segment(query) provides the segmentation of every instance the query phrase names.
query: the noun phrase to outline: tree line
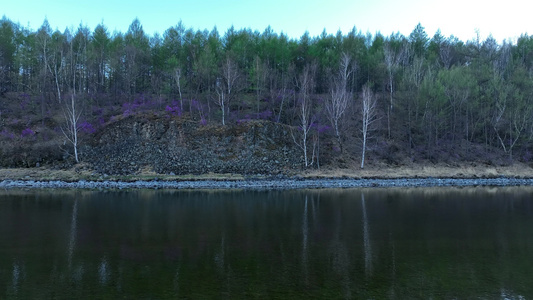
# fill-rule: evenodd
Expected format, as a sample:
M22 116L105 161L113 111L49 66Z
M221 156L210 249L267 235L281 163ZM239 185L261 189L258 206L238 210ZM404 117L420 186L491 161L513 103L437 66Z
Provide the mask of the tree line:
M389 35L363 33L354 28L346 34L340 32L312 37L306 32L298 39L291 38L268 27L262 32L231 27L221 36L216 27L211 30L195 30L180 23L169 28L162 34L146 35L138 18L133 21L126 32L110 32L104 24L97 25L93 30L81 24L77 29L53 30L46 19L36 32L15 23L4 16L0 21L0 95L29 95L33 97L37 113L44 117L49 109L57 109L77 99L81 106L94 108L83 110L88 120L95 107L120 106L125 112L146 104L152 99L171 114L187 114L203 123L216 122L223 124L250 119L267 119L296 127L294 140L304 150L306 166L312 164L319 151L318 142L321 133L331 137L339 151L343 151L349 132L357 131L363 145L363 157L368 138L373 137L377 140L394 141L412 156L437 157L439 152L473 144L500 148L512 158L526 160L533 158L530 148L533 136L533 37L524 34L514 42L498 42L491 36L483 40L479 37L464 42L453 36L445 37L438 30L431 38L419 23L407 37L397 32Z

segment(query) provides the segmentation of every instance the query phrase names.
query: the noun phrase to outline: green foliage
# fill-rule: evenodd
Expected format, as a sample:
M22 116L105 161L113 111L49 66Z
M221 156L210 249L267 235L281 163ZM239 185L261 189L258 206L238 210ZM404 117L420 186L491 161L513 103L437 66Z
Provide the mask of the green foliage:
M268 27L262 32L231 27L222 36L215 27L211 31L188 28L181 22L167 29L162 36L146 34L140 21L135 18L125 33L117 32L110 34L105 24L99 24L92 30L81 24L74 32L53 30L46 19L37 31L32 31L3 17L0 21L0 93L18 93L32 96L32 110L44 117L48 110L58 110L58 96L74 92L100 106L120 106L138 99L158 98L159 103L180 99L180 109L203 121L219 118L215 106L216 86L223 76L223 64L228 58L235 62L239 94L227 109L233 121L263 115L275 115L272 119L294 125L297 118L298 81L307 66L316 64L311 95L317 107L330 92L341 55L345 53L351 57L353 67L346 89L357 96L365 82L373 82L378 101L378 114L389 122L390 132L377 130L378 139L395 139L412 151L421 147L437 150L445 144L449 147L457 147L464 141L499 147L508 152L526 151L533 137L533 37L524 34L513 44L506 42L499 44L492 36L483 41L479 37L465 43L453 36L445 37L439 30L430 38L421 24L417 24L408 37L396 32L390 35L363 33L354 28L346 34L339 31L333 34L324 31L314 38L307 31L299 38L293 39ZM357 133L356 100L349 104L351 126ZM393 70L387 62L387 52L396 54ZM325 119L317 109L315 119ZM388 105L393 103L395 108L388 110Z
M409 37L409 40L412 46L415 55L420 56L425 56L427 48L428 48L429 40L427 33L426 33L424 28L419 22Z

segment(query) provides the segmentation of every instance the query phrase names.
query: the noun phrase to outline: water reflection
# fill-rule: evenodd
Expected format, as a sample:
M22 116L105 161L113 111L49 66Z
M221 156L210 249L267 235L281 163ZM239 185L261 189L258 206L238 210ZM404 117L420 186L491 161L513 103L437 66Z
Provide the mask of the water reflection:
M76 197L72 210L72 214L70 230L69 241L67 253L68 261L68 268L71 269L72 265L72 257L73 255L76 242L76 238L77 234L76 235L77 223L77 214L78 200Z
M391 245L391 275L389 295L389 299L395 299L396 297L395 288L396 290L396 257L395 242L392 235L392 231L389 234L389 242Z
M70 298L191 298L331 298L336 299L403 298L503 298L516 299L533 297L533 276L530 271L533 267L533 188L473 188L447 189L376 189L269 191L110 191L97 192L17 191L3 192L0 201L0 298Z
M72 275L73 280L77 283L81 283L83 279L84 273L85 271L83 265L79 265L73 270Z
M180 270L179 265L176 269L176 272L173 279L173 284L174 296L178 296L180 292Z
M18 291L19 282L21 274L21 270L20 266L17 262L13 262L12 277L12 289L15 295Z
M222 235L219 248L215 255L214 259L217 269L220 274L224 274L225 272L225 261L224 263L225 257L225 239L224 235Z
M331 255L331 260L332 268L336 276L340 279L341 287L345 299L349 299L352 298L350 285L351 285L350 275L349 272L351 267L350 260L350 256L349 251L342 237L342 231L343 227L342 222L343 221L341 209L340 208L336 210L336 223L330 247Z
M308 262L308 227L309 229L308 222L308 197L306 194L305 198L301 229L302 233L302 269L303 277L305 285L309 285Z
M109 271L108 261L106 257L104 257L106 256L102 257L100 264L98 268L98 278L101 285L105 285L108 283L110 275L110 269Z
M367 215L367 211L365 201L364 193L361 193L362 212L363 216L363 231L364 251L365 273L367 277L372 275L372 250L370 240L369 227L369 223Z

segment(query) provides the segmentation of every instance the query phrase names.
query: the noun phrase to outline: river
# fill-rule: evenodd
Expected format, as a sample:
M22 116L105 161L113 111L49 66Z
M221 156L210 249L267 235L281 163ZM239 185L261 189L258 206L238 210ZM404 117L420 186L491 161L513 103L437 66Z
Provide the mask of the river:
M0 192L0 299L56 298L60 299L131 298L159 299L174 298L203 299L270 298L283 299L316 298L338 299L421 298L447 299L454 298L491 298L514 299L533 298L533 187L435 187L431 188L385 188L262 190L120 190L13 189Z

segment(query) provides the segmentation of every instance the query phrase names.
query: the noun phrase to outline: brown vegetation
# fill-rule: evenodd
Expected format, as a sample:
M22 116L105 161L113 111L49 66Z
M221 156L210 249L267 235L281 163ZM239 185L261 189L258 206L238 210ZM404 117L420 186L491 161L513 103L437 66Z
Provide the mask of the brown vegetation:
M363 179L426 178L430 177L439 178L494 178L498 177L521 178L533 178L533 168L527 165L518 163L507 166L493 166L466 164L462 166L432 165L420 165L414 164L409 166L395 167L388 165L367 165L366 169L353 168L349 169L343 168L324 168L320 170L312 170L291 173L291 175L304 178L346 178ZM85 163L63 170L56 170L44 167L34 168L8 168L0 169L0 180L24 180L47 181L57 180L66 181L90 180L94 181L109 180L129 181L144 180L161 180L165 181L174 180L242 180L247 177L237 174L220 174L210 173L199 175L177 175L159 174L150 170L142 170L136 174L104 176L93 171Z

